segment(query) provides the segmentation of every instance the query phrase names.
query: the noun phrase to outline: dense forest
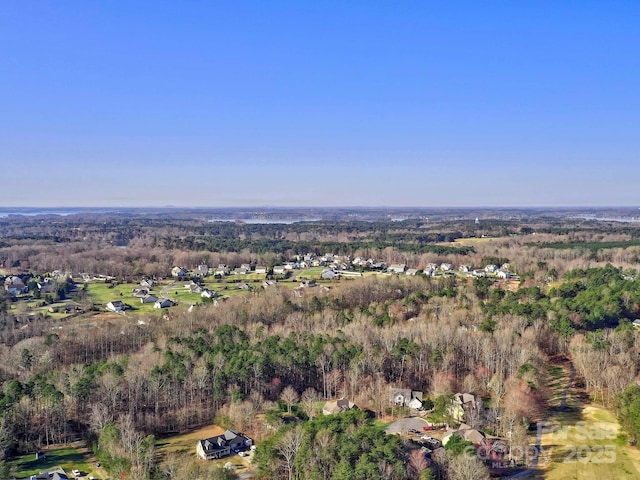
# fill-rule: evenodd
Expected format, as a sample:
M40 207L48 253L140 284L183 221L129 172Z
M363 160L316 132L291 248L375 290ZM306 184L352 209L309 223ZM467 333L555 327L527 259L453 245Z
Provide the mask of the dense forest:
M389 404L390 388L420 390L434 419L456 424L446 410L450 397L457 392L471 392L482 400L483 410L465 422L487 433L527 445L531 426L544 419L550 403L550 364L557 358L569 359L591 400L616 411L630 442L638 440L640 337L632 322L640 317L640 251L637 225L549 218L476 220L328 221L263 224L216 222L189 216L83 215L60 217L12 217L0 219L0 265L3 282L17 276L24 281L26 294L0 291L0 464L8 470L14 457L52 446L82 440L90 446L113 478L234 478L233 472L196 463L192 457L176 468L176 457L156 452L156 440L214 423L250 435L257 445L252 473L256 478L336 479L468 478L458 472L470 468L484 479L490 472L480 461L466 466L450 447L446 459L429 464L399 438L384 434L383 423L406 412ZM263 264L269 267L308 253L373 258L422 270L429 264L503 265L516 275L511 279L453 274L435 276L376 274L333 281L327 289L309 288L302 293L282 284L274 289L258 289L214 303L205 302L152 315L110 316L96 306L66 318L37 312L30 305L48 296L87 303L91 293L75 275L57 281L53 291L38 298L38 285L55 271L109 275L118 283L168 277L173 266ZM321 414L323 402L340 397L351 399L359 409L330 417Z

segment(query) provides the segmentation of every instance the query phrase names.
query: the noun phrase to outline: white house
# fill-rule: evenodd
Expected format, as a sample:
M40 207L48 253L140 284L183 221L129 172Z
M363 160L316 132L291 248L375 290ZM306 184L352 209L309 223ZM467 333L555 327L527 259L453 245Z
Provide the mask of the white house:
M324 269L321 273L321 278L327 280L332 280L336 278L337 274L334 270L330 269Z
M174 277L180 277L187 276L188 274L188 272L184 269L180 267L176 266L177 267L173 267L171 271L171 275Z
M204 277L209 275L209 267L205 264L201 264L197 266L195 271L195 275L199 276Z
M175 305L175 303L169 299L161 299L163 300L159 300L154 303L154 308L160 309L163 308L167 308Z
M229 274L229 269L226 265L222 264L219 264L214 273L214 275L224 276Z
M106 306L109 310L116 312L120 312L125 310L126 309L126 305L121 301L117 300L118 301L113 301L109 302Z

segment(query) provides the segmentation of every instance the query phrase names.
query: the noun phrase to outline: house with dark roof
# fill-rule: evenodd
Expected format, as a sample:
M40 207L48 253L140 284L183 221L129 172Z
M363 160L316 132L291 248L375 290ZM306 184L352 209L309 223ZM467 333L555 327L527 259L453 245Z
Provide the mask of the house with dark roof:
M123 301L117 300L116 301L112 301L107 304L106 307L110 310L116 312L120 312L126 310L126 306Z
M148 294L141 298L141 303L154 303L158 301L159 300L157 296L150 294Z
M174 277L183 277L188 275L188 271L185 269L181 267L175 266L177 267L173 267L171 271L171 275Z
M168 308L174 306L175 304L174 302L169 299L158 299L154 304L154 308L160 309L164 308Z
M422 404L423 392L408 389L394 388L390 388L390 401L393 405L411 408L418 410L422 409Z
M334 401L327 401L323 407L322 411L324 415L330 415L348 411L354 408L358 408L354 403L343 397L339 399Z
M65 471L59 466L52 469L52 470L40 472L40 473L35 475L31 475L30 480L69 480L69 478Z
M223 434L211 437L203 440L199 440L196 446L196 452L199 457L208 460L221 458L237 452L243 451L249 448L253 445L253 440L244 434L235 432L231 430L226 430Z

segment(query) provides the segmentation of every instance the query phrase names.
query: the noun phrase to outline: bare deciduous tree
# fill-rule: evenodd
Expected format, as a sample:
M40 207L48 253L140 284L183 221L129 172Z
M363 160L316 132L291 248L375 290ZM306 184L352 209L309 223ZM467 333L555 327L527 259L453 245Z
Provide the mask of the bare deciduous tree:
M281 393L280 398L287 406L289 416L291 413L291 409L292 405L298 402L299 398L298 392L291 386L286 386Z
M281 439L277 448L277 450L283 458L283 464L288 474L288 479L293 480L295 460L302 444L303 434L301 427L298 425L285 433Z

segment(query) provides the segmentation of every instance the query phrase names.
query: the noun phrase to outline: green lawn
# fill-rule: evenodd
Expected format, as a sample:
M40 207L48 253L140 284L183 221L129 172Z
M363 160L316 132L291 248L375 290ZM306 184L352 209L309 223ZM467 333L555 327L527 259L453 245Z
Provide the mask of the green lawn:
M106 304L112 301L119 300L132 307L127 313L153 313L154 309L152 304L142 304L139 298L133 297L132 288L139 288L139 284L128 283L118 284L111 284L100 282L93 282L88 284L88 294L95 305L101 308L106 308ZM159 296L159 289L155 289L150 292Z
M606 478L617 479L631 479L640 478L640 451L635 447L630 447L618 438L619 426L614 414L603 407L581 401L574 383L570 378L568 364L563 365L553 365L548 368L548 384L551 394L549 415L544 425L541 438L541 448L538 466L535 470L521 478L529 480L545 479L549 480ZM531 445L535 441L531 438Z
M109 284L100 282L88 283L88 293L95 305L101 308L106 308L106 304L111 301L120 300L131 307L125 312L128 314L152 314L157 312L152 303L143 304L140 299L133 296L133 288L139 288L139 284L135 283ZM184 288L184 282L176 282L175 284L166 289L166 296L175 300L179 303L189 304L200 303L201 299L200 294L191 293ZM157 285L149 292L161 299L161 292L164 287L171 284L168 283L163 285Z
M156 443L158 459L162 461L165 456L170 453L175 453L190 458L200 458L196 456L196 445L199 440L222 434L225 430L218 426L212 425L180 434L166 437L161 437L157 439ZM214 460L208 462L222 466L229 462L234 465L236 473L247 473L249 466L249 460L234 454L229 456ZM205 460L198 459L204 463Z
M312 267L299 271L297 277L298 279L315 280L320 280L322 271L327 267Z
M15 475L19 478L28 477L54 468L60 465L70 476L73 469L77 469L86 474L95 476L97 478L103 478L103 471L95 467L91 461L91 455L86 449L70 446L55 448L47 450L43 450L46 456L46 459L36 460L35 453L21 456L10 460L10 463L15 470Z
M544 478L551 480L571 478L600 478L633 479L640 478L639 457L637 448L631 447L617 438L619 426L613 415L602 407L589 405L577 412L561 413L553 416L550 421L559 423L560 428L551 433L543 434L541 464L545 467Z

